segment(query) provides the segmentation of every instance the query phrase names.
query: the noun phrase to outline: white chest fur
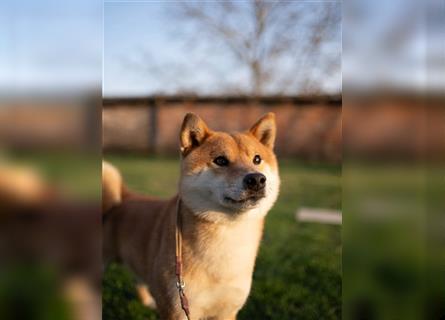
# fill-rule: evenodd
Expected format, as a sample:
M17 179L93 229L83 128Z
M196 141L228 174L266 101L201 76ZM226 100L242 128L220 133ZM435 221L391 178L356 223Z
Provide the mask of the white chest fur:
M244 304L250 291L253 269L258 247L262 232L263 221L261 219L245 218L238 221L216 226L206 231L198 234L191 249L194 253L189 257L194 259L185 275L185 280L187 284L187 293L193 313L199 317L206 317L226 315L228 317L233 313L238 311Z

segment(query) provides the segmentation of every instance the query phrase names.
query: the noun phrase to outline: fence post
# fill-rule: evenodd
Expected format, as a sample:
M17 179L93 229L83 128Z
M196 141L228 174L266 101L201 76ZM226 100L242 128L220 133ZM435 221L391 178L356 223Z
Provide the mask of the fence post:
M155 154L156 152L157 139L158 129L158 107L156 101L156 99L150 99L149 102L149 107L148 105L149 110L148 117L149 115L148 142L148 149L149 153Z

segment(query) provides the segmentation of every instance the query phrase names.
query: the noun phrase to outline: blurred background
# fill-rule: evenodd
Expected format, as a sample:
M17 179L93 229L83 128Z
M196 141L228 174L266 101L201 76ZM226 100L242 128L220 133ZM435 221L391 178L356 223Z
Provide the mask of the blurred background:
M7 1L0 2L0 223L0 319L99 319L101 315L101 280L102 276L101 239L100 171L101 167L100 125L102 61L102 1L24 1Z
M443 251L444 241L444 202L440 199L444 191L444 102L445 67L443 34L445 9L443 1L411 1L371 2L358 0L343 6L343 149L343 277L343 317L347 319L442 319L445 313L443 277L445 268Z
M269 214L255 272L251 295L239 319L441 319L445 314L444 195L444 97L445 45L443 41L445 6L442 0L374 2L356 0L345 3L334 1L103 1L5 0L0 5L0 256L0 319L98 319L101 314L104 319L156 319L157 315L141 305L137 298L132 275L119 265L108 266L102 279L100 245L100 164L102 156L120 168L131 189L167 198L179 175L177 137L183 115L190 110L201 115L213 129L234 131L246 129L262 114L271 110L277 114L278 132L276 151L280 160L282 191L276 206Z

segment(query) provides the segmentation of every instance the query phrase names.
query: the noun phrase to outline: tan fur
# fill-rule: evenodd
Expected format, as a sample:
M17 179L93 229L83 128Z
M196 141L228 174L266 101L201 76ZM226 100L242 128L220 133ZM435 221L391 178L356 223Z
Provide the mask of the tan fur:
M246 301L250 290L254 265L263 229L265 215L277 197L279 181L277 163L272 150L275 133L274 115L269 114L262 118L249 132L230 134L211 131L199 117L189 114L185 118L180 137L182 156L180 189L181 209L179 213L182 219L184 278L186 285L185 291L189 300L192 319L233 319ZM155 300L161 319L186 319L181 309L175 282L175 232L177 196L167 201L144 197L133 197L129 196L116 206L118 197L112 198L113 207L106 212L104 228L104 255L107 260L116 260L125 264L141 279L147 284ZM228 204L224 202L224 191L234 197L243 196L244 192L239 186L240 179L250 172L263 172L267 177L266 197L250 205ZM103 172L112 177L103 179L105 189L112 194L113 187L122 183L111 169ZM223 155L231 162L229 167L217 167L213 162L214 158ZM257 166L251 161L255 155L260 155L264 161ZM148 299L145 292L139 291L141 295ZM105 207L110 207L107 197Z
M156 309L156 304L151 294L150 293L148 288L146 284L142 283L138 283L136 286L137 291L139 298L143 305L153 309Z
M103 161L102 166L102 196L103 210L104 212L110 209L113 205L121 203L122 198L122 178L118 170L108 162Z
M13 165L8 165L0 164L0 209L10 206L25 205L32 206L43 204L49 200L55 195L55 191L45 181L37 170L32 168Z

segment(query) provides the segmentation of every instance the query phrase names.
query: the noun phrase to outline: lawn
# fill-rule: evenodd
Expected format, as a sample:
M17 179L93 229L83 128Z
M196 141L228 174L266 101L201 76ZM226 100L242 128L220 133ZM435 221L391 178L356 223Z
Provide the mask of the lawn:
M280 160L282 184L279 200L268 216L264 235L256 265L250 298L239 314L239 319L340 319L358 319L365 314L377 319L402 319L439 318L431 315L443 314L444 306L443 266L445 265L443 227L443 202L445 170L441 167L430 167L406 165L394 165L383 167L368 164L357 166L350 163L344 164L342 176L341 167L311 164L287 160ZM97 201L100 197L100 160L98 155L38 152L10 155L14 164L30 164L41 169L50 182L63 187L82 199ZM177 181L179 170L177 159L114 154L104 156L122 171L127 184L134 190L158 196L171 196ZM156 314L143 306L137 301L132 274L118 265L110 265L106 271L103 284L103 319L127 320L157 319ZM7 273L0 274L0 298L16 293L21 300L24 289L32 297L34 287L45 288L46 296L36 295L35 299L43 309L36 310L33 303L19 302L34 313L49 313L62 320L62 304L54 302L51 289L52 282L47 273L39 269L23 272L19 269L16 278ZM341 209L343 188L343 227L295 222L294 213L299 206ZM342 287L342 269L346 275ZM430 316L421 316L426 310ZM344 247L342 252L342 235Z
M280 196L275 206L268 215L264 235L255 269L252 290L247 303L241 311L237 319L340 319L342 310L342 255L341 230L339 226L299 223L293 218L296 210L299 206L341 209L341 167L323 165L307 164L290 160L281 160L280 165L280 173L282 181ZM104 157L115 165L122 171L127 185L134 190L149 194L168 197L173 195L179 174L179 162L173 158L151 158L143 156L113 154ZM111 265L106 270L103 282L103 320L122 320L157 319L157 315L140 304L136 297L133 277L128 271L117 265Z

